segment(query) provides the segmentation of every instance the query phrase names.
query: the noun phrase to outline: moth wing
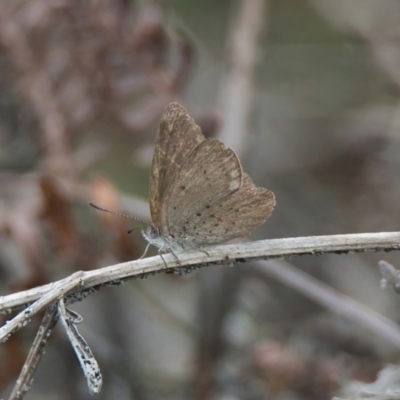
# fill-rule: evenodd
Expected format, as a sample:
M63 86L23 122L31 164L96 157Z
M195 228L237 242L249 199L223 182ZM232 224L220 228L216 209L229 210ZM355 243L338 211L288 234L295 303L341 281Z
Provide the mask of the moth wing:
M174 178L191 152L205 139L200 128L188 114L184 108L177 103L170 103L166 108L162 116L157 133L150 175L150 206L152 221L156 226L160 226L160 205L169 184Z
M272 192L264 188L259 188L255 186L251 179L247 174L243 173L243 183L240 189L236 192L213 204L199 217L195 214L186 226L186 234L194 238L195 244L207 244L220 243L237 238L248 236L254 228L264 223L271 213L275 205L275 198Z
M187 233L196 233L192 221L200 219L203 213L226 197L231 195L239 190L242 184L242 168L236 154L216 139L206 139L197 146L187 158L180 170L168 187L162 201L160 210L161 230L162 235L170 234L178 239L187 240Z

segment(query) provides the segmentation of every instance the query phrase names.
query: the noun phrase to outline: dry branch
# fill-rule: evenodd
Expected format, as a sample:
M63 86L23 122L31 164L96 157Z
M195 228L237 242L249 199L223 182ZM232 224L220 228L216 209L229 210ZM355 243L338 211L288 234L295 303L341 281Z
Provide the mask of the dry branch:
M119 264L87 272L79 271L59 281L30 290L0 297L0 309L4 312L8 312L14 307L32 303L15 317L0 328L0 336L3 340L26 324L33 315L51 305L58 300L62 301L66 296L69 303L81 299L101 285L118 283L133 277L142 277L162 271L188 271L203 266L217 264L230 264L260 259L282 258L290 256L311 255L334 253L339 254L352 252L396 250L400 248L400 232L373 233L277 239L237 244L223 245L207 248L207 254L203 251L193 251L179 253L180 266L171 254L165 255L165 260L170 267L166 268L164 263L159 256ZM400 345L400 329L397 325L369 309L363 308L351 299L337 296L335 292L312 281L311 277L295 275L295 279L289 279L291 285L335 311L345 310L344 314L353 317L359 315L358 322L378 334L385 337L396 345ZM101 386L101 375L94 359L94 367L84 371L89 380L91 393L97 393ZM36 346L31 361L26 363L27 373L21 374L23 380L32 375L40 358L38 351L40 347ZM296 271L282 271L278 268L273 268L272 276L283 276L286 282ZM18 382L16 388L18 397L21 392ZM88 349L86 342L82 339L83 349ZM265 272L269 273L268 267L259 266ZM85 354L91 355L90 348ZM43 342L39 336L38 343Z
M167 269L159 256L122 263L107 267L85 272L79 278L79 291L92 288L97 286L136 277L144 277L158 272L175 270L179 266L188 269L217 264L226 264L230 265L236 262L244 262L253 260L291 257L305 255L340 254L354 252L377 251L390 251L400 249L400 232L383 232L379 233L370 233L303 237L265 240L235 244L220 245L207 248L208 256L202 251L188 251L179 253L180 266L172 255L167 253L164 257L168 267ZM65 291L61 282L70 282L69 277L60 281L9 295L0 297L0 312L7 313L11 312L13 308L19 307L37 300L55 288L60 288Z

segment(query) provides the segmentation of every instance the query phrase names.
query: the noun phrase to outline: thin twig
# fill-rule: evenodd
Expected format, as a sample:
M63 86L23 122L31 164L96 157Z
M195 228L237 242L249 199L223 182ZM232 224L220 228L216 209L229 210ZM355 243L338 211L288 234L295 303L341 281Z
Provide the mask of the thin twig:
M44 352L44 348L51 333L51 332L57 321L56 315L57 311L57 307L54 305L48 307L43 318L35 338L23 367L14 387L12 392L9 397L9 400L18 400L22 399L29 389L33 378L33 376Z
M207 247L207 254L203 251L187 251L178 253L180 263L170 254L163 255L168 267L167 269L162 259L158 256L122 263L82 273L79 291L92 288L99 285L108 284L135 277L143 277L159 272L175 270L179 268L193 268L211 265L221 265L226 264L231 265L237 262L243 262L260 259L282 258L305 255L339 254L355 252L400 250L400 232L382 232L380 233L370 233L304 237L266 240L235 244L222 245ZM0 310L4 313L9 313L15 308L33 302L53 289L63 287L74 275L60 281L28 290L0 297Z
M97 362L91 350L83 336L79 334L76 325L82 321L82 318L77 314L75 312L69 311L65 308L64 300L60 299L58 303L58 307L60 322L66 333L76 355L86 379L90 393L92 395L97 394L100 392L102 385L102 376Z
M267 275L276 279L288 286L294 289L334 312L342 316L346 317L397 346L400 347L400 326L394 322L353 299L337 291L331 287L300 270L295 268L288 263L283 261L259 261L255 263L256 269Z
M53 287L36 301L16 316L11 320L6 322L0 329L0 342L7 340L9 335L25 326L35 314L45 309L45 308L56 300L64 297L71 290L81 285L83 272L79 271L72 274L70 277L49 285Z

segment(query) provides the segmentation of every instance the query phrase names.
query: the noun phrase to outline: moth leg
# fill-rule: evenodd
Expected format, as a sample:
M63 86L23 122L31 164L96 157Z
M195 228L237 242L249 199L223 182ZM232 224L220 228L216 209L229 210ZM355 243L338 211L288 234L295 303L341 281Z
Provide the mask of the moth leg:
M139 259L145 258L143 257L146 255L151 244L149 243L148 243L145 249L143 254L142 255Z
M159 252L160 257L161 257L164 264L167 270L168 266L161 252Z
M208 256L210 256L210 255L204 248L200 247L199 246L198 250L204 253Z
M189 245L191 249L200 251L204 253L208 256L210 256L210 255L203 247L195 245L196 244L190 243L189 244Z
M173 255L177 262L180 267L181 265L181 263L178 257L172 250L173 249L170 249L170 253Z
M173 255L177 262L180 267L181 265L181 263L178 257L172 250L173 249L162 248L159 250L159 254L163 261L166 267L167 268L168 268L167 264L162 254L171 253Z

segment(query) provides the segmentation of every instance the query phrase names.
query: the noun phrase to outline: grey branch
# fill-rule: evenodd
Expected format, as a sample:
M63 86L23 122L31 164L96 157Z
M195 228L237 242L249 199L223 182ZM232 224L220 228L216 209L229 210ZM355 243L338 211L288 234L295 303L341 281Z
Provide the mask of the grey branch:
M179 267L193 268L211 265L222 264L232 265L236 262L241 262L264 259L284 258L304 255L335 254L370 251L385 251L398 250L400 246L400 232L385 232L381 233L371 233L291 238L266 240L235 244L220 245L206 248L208 255L203 251L187 251L179 253L180 266L171 254L164 255L168 268L164 264L161 257L157 256L118 264L81 273L79 291L101 285L136 277L142 277L156 273L175 269ZM43 296L55 288L63 289L65 295L64 282L71 282L69 277L57 282L5 296L0 296L0 312L9 313L15 308L34 302ZM58 293L58 298L64 297ZM40 310L45 306L41 305Z
M68 277L54 283L0 298L0 309L4 312L10 312L13 308L32 303L19 314L0 328L0 337L5 338L13 332L25 325L34 314L47 307L64 298L70 303L81 299L101 285L118 283L134 277L144 277L151 274L184 268L191 269L214 264L226 264L231 265L237 262L298 256L302 255L337 254L353 252L398 250L400 246L400 232L389 232L387 233L376 233L277 239L237 244L221 245L207 248L207 252L203 251L190 251L178 253L180 265L171 254L164 255L168 268L159 256L119 264L92 271L77 272ZM364 307L364 309L353 300L336 295L334 291L322 286L312 278L281 265L272 265L258 264L262 270L335 311L348 316L358 315L357 321L372 331L384 337L396 345L400 345L400 328L392 322ZM94 359L94 368L84 372L92 385L90 392L97 393L101 386L101 380L97 364ZM34 370L35 363L29 363L27 368ZM91 356L90 349L83 354ZM77 333L73 338L81 338ZM36 360L38 352L33 353ZM87 345L79 348L88 349Z
M400 348L400 326L393 321L387 318L379 313L336 290L284 261L279 260L267 262L261 261L255 262L255 268L269 277L275 278L285 285L294 289L311 299L322 306L362 326L397 347ZM380 260L379 264L383 263Z

